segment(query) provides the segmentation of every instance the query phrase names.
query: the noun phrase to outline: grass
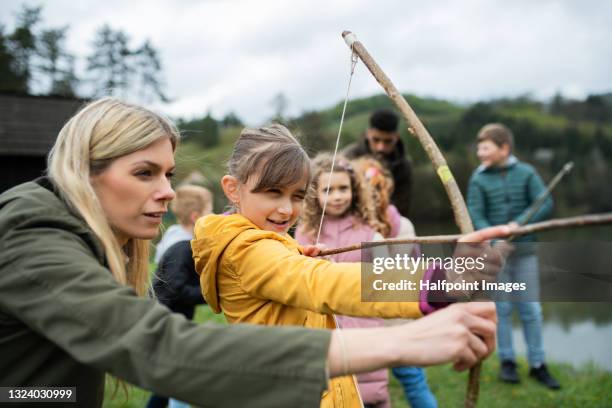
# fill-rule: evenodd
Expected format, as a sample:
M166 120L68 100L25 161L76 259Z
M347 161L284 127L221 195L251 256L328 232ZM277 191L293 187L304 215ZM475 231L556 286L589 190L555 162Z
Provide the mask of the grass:
M563 388L558 391L552 391L547 389L528 376L527 361L519 360L519 371L522 381L521 385L513 385L500 382L497 378L499 367L498 358L492 357L485 362L481 376L481 388L479 402L480 407L608 407L612 405L612 375L592 365L586 365L577 370L566 364L549 362L549 369L560 382ZM429 384L441 407L457 407L462 406L467 382L467 373L455 373L450 366L427 368Z
M519 385L510 385L502 383L496 378L500 363L493 356L484 363L481 376L480 407L612 407L612 373L604 371L592 364L586 365L578 369L566 364L549 362L549 369L559 380L563 388L559 391L550 391L528 377L526 360L519 360L519 371L523 382ZM456 373L450 365L427 368L428 382L441 407L462 407L467 380L467 373ZM128 385L128 397L120 387L113 397L115 379L108 379L104 407L109 408L139 408L145 406L150 393L137 387ZM225 324L224 316L215 314L206 306L198 306L194 320L198 322L213 322ZM390 390L392 402L394 408L408 407L400 384L391 376Z

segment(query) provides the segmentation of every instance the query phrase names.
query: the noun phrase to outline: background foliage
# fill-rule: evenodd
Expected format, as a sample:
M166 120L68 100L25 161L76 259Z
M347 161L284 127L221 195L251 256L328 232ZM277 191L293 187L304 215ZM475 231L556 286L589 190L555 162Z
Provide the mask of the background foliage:
M548 102L536 101L527 96L481 102L466 106L442 100L404 95L439 145L464 194L471 173L479 165L475 153L475 136L479 128L488 122L503 122L513 130L515 137L515 154L521 159L533 164L547 183L569 160L575 163L574 170L555 190L556 216L565 216L591 212L612 211L612 166L612 92L601 95L590 95L583 100L567 99L558 94ZM220 134L216 142L205 144L206 149L201 148L194 131L202 119L180 122L185 142L179 149L178 161L183 175L197 168L210 180L209 186L220 196L217 181L224 172L224 166L242 126L220 126ZM418 141L407 130L406 123L401 123L401 136L412 161L415 180L413 191L414 197L411 218L418 220L440 221L453 219L446 195ZM297 117L286 119L285 123L299 137L312 155L321 150L333 150L342 107L340 103L328 109L305 112ZM369 114L379 107L393 107L387 96L382 94L366 98L355 99L349 102L341 139L341 147L357 140L367 127ZM217 199L217 210L221 209L223 199ZM201 133L207 132L200 126Z

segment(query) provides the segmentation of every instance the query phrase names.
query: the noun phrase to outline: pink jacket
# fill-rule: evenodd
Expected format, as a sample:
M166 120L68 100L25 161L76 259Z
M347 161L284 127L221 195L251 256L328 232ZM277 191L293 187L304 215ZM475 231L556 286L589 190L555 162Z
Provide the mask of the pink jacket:
M330 248L345 246L359 242L372 241L375 231L370 227L359 222L354 216L350 215L341 218L325 217L320 237L319 242ZM391 407L388 386L388 370L385 369L363 374L357 376L359 390L364 403L373 405L379 408L387 408ZM336 315L337 323L342 329L350 328L379 327L384 325L383 319L375 318L361 318ZM361 262L361 252L358 250L334 255L333 260L337 262ZM302 245L314 244L316 237L305 235L298 226L295 238ZM399 225L399 213L397 213L397 222Z
M391 226L390 236L385 238L394 238L398 236L400 232L401 222L401 215L398 210L395 206L391 204L387 208L387 215L389 218Z

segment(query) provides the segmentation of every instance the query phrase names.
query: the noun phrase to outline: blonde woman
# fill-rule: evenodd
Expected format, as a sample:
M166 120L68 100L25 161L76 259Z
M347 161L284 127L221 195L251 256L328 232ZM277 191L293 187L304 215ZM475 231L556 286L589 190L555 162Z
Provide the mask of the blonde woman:
M329 377L398 364L433 364L452 361L462 370L489 354L494 346L495 321L494 307L489 304L455 306L413 324L397 328L347 331L342 337L335 331L290 328L196 325L147 297L149 240L157 235L161 220L175 194L169 182L175 168L174 153L179 137L172 123L146 109L109 98L91 102L65 124L50 155L48 176L16 187L0 195L0 383L4 387L74 387L78 407L102 407L105 372L151 391L202 406L317 407ZM438 346L426 352L432 343Z

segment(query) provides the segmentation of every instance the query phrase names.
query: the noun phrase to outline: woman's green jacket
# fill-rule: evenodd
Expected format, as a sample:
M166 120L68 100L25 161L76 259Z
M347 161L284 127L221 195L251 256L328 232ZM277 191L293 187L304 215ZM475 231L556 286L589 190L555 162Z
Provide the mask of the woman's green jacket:
M255 407L318 407L322 391L327 387L326 360L330 338L330 331L296 328L276 328L246 325L228 326L192 323L180 315L173 313L153 299L138 297L132 289L117 283L106 266L101 244L82 219L71 212L46 177L18 186L0 195L0 387L55 386L76 387L77 403L69 406L102 407L105 372L143 388L200 406Z

